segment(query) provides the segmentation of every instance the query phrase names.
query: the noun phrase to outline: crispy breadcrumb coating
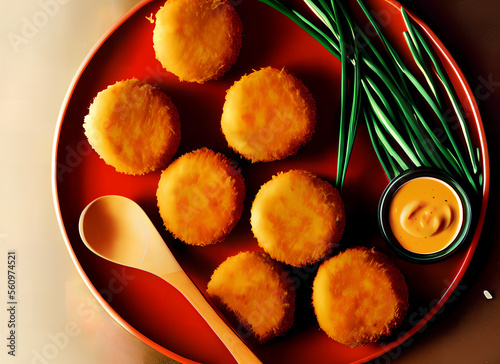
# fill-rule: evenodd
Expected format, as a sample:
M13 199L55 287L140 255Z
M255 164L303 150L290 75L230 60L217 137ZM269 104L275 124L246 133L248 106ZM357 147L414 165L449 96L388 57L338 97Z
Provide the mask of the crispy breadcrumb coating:
M156 14L155 28L153 34L153 43L156 57L167 71L172 72L182 81L196 82L200 83L220 77L232 66L238 57L242 41L242 23L235 9L225 0L168 0Z
M251 222L252 230L260 246L274 259L298 267L317 262L329 254L339 241L343 233L345 222L344 206L337 189L327 182L309 172L301 170L290 170L290 171L276 175L269 181L262 185L255 198L251 210Z
M319 325L329 337L347 346L354 347L377 341L381 337L389 335L395 327L402 323L408 309L408 289L402 274L387 256L379 252L362 247L355 247L347 250L322 263L314 280L312 300Z
M279 160L294 154L311 139L315 126L315 103L311 94L301 81L283 69L279 70L271 67L267 67L244 76L233 84L227 92L221 120L221 127L229 146L244 157L254 162L265 162Z
M98 93L90 106L88 115L85 117L83 126L89 142L94 149L105 162L113 167L119 172L135 175L139 175L165 168L178 149L181 137L180 121L178 111L168 96L155 87L134 78L117 82Z
M176 237L189 244L202 246L215 243L224 239L237 223L242 213L245 194L244 180L238 169L223 155L212 151L206 148L202 148L183 155L173 162L162 172L157 191L157 199L160 214L167 229Z
M208 285L207 292L210 298L219 309L223 312L239 331L250 336L255 341L263 343L275 337L283 334L292 326L295 307L295 292L290 279L282 264L275 261L266 254L259 252L241 252L236 255L228 258L215 270Z

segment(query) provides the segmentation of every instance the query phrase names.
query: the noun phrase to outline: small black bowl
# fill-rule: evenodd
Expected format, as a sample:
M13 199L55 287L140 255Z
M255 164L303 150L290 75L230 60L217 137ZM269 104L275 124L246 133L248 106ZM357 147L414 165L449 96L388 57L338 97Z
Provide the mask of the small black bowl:
M398 255L404 259L412 262L423 263L435 262L444 259L457 250L468 238L472 220L472 207L468 195L459 183L447 174L438 170L423 168L407 171L394 178L385 189L379 201L378 210L378 219L381 232L385 240L388 244ZM459 232L452 242L442 249L436 252L425 254L417 253L404 248L395 237L389 223L389 209L392 200L398 189L411 180L424 177L429 177L437 179L449 185L458 195L462 202L463 214L462 225Z

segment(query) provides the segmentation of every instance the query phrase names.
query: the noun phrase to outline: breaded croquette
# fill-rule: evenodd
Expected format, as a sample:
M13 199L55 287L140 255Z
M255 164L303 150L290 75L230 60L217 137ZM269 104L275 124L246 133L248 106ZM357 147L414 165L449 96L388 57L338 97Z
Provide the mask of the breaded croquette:
M311 94L301 81L283 69L279 70L271 67L267 67L244 76L233 84L227 92L221 120L221 127L229 146L244 157L254 162L266 162L283 159L296 153L298 149L309 141L314 131L316 121L315 114L315 103Z
M242 23L236 11L227 0L167 0L156 14L153 42L156 57L167 71L172 72L182 81L196 82L200 83L220 77L232 66L238 57L242 41Z
M292 170L273 176L271 180L262 185L255 197L251 210L251 227L259 245L273 258L284 263L298 267L318 262L331 252L338 243L343 233L345 222L345 215L343 202L336 188L327 182L309 172L301 170Z
M346 250L322 263L314 280L312 300L318 322L322 330L331 338L347 346L354 347L377 341L382 337L390 334L395 327L402 323L408 308L408 290L404 277L398 269L386 255L364 247L357 247Z
M206 148L202 148L183 155L173 162L162 172L157 191L157 198L159 210L165 226L173 235L188 244L201 246L215 243L224 239L236 224L241 216L245 194L244 180L238 169L223 155L212 151Z
M241 252L236 255L228 258L215 270L208 285L207 292L210 298L215 304L241 332L248 333L253 340L262 343L284 333L292 326L295 307L295 291L290 279L282 264L275 261L265 254L260 252Z
M181 137L181 129L178 111L168 96L157 88L134 78L117 82L98 93L90 106L88 115L85 117L83 126L89 143L104 161L115 168L119 172L135 175L139 175L165 168L176 152L179 146Z

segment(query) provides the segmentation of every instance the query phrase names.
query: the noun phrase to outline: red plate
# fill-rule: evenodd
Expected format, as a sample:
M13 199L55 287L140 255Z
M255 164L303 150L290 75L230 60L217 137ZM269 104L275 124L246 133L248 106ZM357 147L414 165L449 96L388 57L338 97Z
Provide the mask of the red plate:
M102 305L120 324L145 343L168 356L183 362L224 363L234 360L205 323L177 292L157 277L110 263L97 257L83 245L78 232L78 219L83 208L95 198L108 194L120 194L133 199L144 208L183 267L203 292L214 269L228 257L242 250L259 250L249 226L249 207L258 188L274 174L294 168L306 169L334 183L335 178L339 104L340 63L299 27L269 7L256 1L232 1L243 22L245 34L239 60L223 78L200 85L179 82L176 77L164 71L155 58L152 43L153 25L147 18L163 5L162 1L142 2L121 19L98 43L83 63L70 88L61 110L54 143L53 168L53 188L55 205L64 238L72 258L85 282ZM95 95L110 84L133 77L158 85L170 97L179 110L182 124L182 142L176 157L200 147L207 147L226 154L241 167L247 186L246 208L239 223L224 242L208 247L191 247L173 239L163 228L156 206L155 194L160 172L141 176L129 176L117 173L103 162L90 147L83 133L83 120ZM433 33L419 21L441 58L468 115L474 142L480 148L484 181L480 211L471 242L445 261L427 265L413 264L394 258L406 278L410 293L410 310L405 322L391 337L376 343L352 349L330 340L318 327L310 301L311 287L315 267L289 270L297 288L297 305L295 325L285 336L252 348L264 363L285 362L343 363L362 362L384 354L390 356L390 351L424 327L451 296L468 266L478 242L486 210L489 186L489 163L483 127L472 92L453 59ZM315 97L318 111L317 128L312 140L294 156L278 162L250 164L230 151L220 130L220 118L226 90L244 74L265 66L285 67L305 82ZM343 192L347 215L347 228L342 242L343 247L365 245L393 255L382 240L377 226L376 211L378 200L388 181L376 158L366 133L362 126L356 141ZM396 1L370 0L368 4L398 47L405 47L401 33L405 28Z

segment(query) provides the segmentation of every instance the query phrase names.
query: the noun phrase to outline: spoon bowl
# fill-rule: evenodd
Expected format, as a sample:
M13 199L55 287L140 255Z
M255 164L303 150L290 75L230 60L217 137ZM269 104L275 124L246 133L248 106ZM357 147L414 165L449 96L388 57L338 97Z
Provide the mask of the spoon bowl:
M79 224L80 235L85 245L97 255L112 262L145 271L156 275L168 282L184 296L205 320L233 356L238 363L260 363L260 361L245 344L242 340L213 308L178 263L168 247L145 212L137 203L123 196L109 195L100 197L91 202L81 213Z

